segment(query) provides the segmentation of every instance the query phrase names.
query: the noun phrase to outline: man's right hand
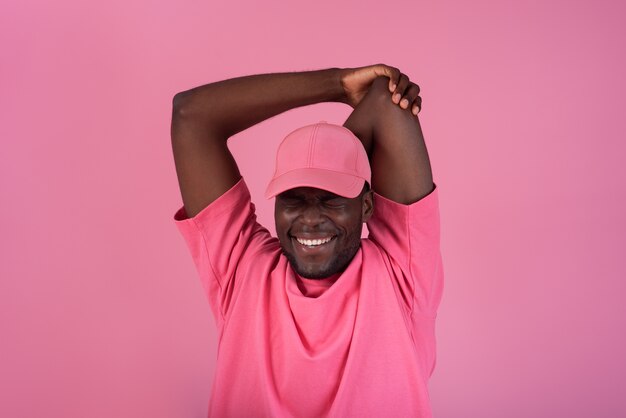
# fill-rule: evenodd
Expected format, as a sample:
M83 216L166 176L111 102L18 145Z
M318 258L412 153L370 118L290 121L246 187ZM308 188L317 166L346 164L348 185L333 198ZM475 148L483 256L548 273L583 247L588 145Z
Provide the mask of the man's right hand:
M368 91L374 80L380 76L385 76L389 78L389 91L393 92L398 82L399 77L401 73L397 68L382 64L378 64L355 68L346 68L340 70L340 80L346 96L347 103L354 108L358 105Z
M347 104L355 108L360 102L368 91L375 79L380 76L384 76L388 78L388 90L393 94L392 101L404 109L410 109L416 116L421 108L421 98L418 96L419 92L419 88L415 83L411 83L406 75L400 72L400 70L394 67L382 64L377 64L363 67L340 69L340 76L341 85L344 90Z

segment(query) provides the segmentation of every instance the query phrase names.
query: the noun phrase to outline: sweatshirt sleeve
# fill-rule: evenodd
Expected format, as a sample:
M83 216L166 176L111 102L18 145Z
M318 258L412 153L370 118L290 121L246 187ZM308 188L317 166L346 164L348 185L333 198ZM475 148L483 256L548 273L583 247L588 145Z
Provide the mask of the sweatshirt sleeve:
M222 324L229 307L237 296L241 284L235 281L237 267L244 253L253 251L260 246L262 242L270 236L269 232L257 222L254 205L251 201L249 190L242 177L235 185L193 217L188 217L183 206L176 211L173 218L174 222L186 243L206 293L217 324Z
M418 201L408 205L398 203L377 194L374 195L374 213L368 222L369 238L379 246L402 272L401 277L396 277L397 285L407 301L412 312L417 311L434 318L441 300L443 289L443 269L440 248L440 226L438 188L435 184L433 192Z

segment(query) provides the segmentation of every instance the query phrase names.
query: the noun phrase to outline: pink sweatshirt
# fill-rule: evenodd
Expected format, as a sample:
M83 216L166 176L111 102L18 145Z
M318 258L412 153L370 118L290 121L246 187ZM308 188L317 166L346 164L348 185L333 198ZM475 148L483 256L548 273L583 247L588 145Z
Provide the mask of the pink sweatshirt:
M435 320L443 289L443 276L440 242L438 188L415 204L402 205L375 194L375 211L368 224L369 238L361 240L361 247L344 273L324 280L303 279L294 272L281 251L278 240L256 221L255 209L246 183L242 180L191 219L182 207L174 214L174 221L187 244L205 290L217 325L219 341L216 371L209 408L209 417L432 417L427 384L436 363Z

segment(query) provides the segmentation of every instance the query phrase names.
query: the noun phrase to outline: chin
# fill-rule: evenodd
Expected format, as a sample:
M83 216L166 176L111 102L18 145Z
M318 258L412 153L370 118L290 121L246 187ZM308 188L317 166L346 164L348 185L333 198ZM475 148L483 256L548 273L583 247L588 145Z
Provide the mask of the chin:
M299 269L294 268L299 275L304 278L311 279L323 279L331 276L337 273L338 272L317 271L302 271Z
M338 272L331 268L320 268L316 269L311 267L307 268L303 267L301 263L300 264L294 255L284 250L283 247L283 253L288 260L293 270L300 276L304 278L311 279L321 279L329 277Z

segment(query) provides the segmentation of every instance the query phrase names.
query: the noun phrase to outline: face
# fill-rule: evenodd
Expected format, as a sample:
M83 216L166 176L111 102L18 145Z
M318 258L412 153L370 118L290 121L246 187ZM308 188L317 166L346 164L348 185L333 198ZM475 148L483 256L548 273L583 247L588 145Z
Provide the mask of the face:
M372 191L365 192L353 199L343 197L324 190L307 187L301 187L288 190L276 196L275 209L276 230L283 252L296 272L302 277L316 279L328 277L345 270L359 248L363 223L369 219L373 211Z

